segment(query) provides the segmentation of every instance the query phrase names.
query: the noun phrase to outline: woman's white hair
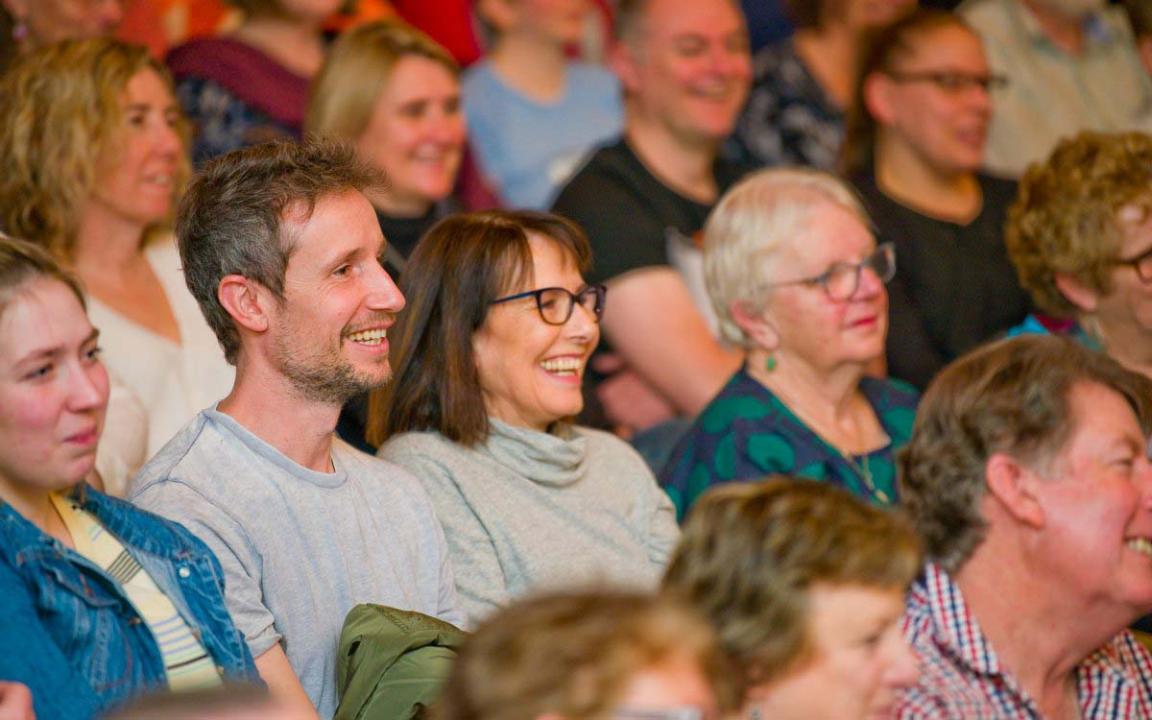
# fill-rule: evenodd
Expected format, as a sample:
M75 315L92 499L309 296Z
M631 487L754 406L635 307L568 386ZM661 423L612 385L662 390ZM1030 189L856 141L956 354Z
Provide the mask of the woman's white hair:
M749 347L749 340L732 316L731 306L740 302L756 312L765 307L765 286L770 282L769 273L773 258L786 243L810 240L804 233L809 219L827 205L838 205L858 216L866 226L870 226L870 220L855 194L843 181L827 173L801 168L772 168L750 174L730 189L714 208L704 228L704 271L707 290L717 315L723 339L738 346Z

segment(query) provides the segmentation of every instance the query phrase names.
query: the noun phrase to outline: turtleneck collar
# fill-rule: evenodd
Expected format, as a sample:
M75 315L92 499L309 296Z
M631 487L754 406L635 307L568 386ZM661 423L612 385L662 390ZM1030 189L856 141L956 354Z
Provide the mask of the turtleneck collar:
M515 472L538 484L561 487L569 485L583 477L586 458L586 438L576 432L567 424L557 423L552 432L547 433L525 428L515 427L490 417L490 432L487 442L478 449Z

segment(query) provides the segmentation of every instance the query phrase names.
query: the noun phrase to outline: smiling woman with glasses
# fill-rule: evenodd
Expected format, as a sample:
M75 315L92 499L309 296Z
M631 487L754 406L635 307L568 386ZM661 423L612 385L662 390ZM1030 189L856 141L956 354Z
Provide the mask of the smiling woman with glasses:
M1003 226L1016 183L980 173L993 99L1007 81L990 71L981 40L958 15L934 10L919 10L881 32L865 54L854 106L849 114L844 154L846 176L855 184L882 240L895 244L902 270L889 288L891 325L886 350L888 372L921 388L949 361L1020 322L1029 311L1028 297L1020 286L1003 244Z
M909 437L918 395L905 384L864 376L882 360L888 313L886 283L896 275L896 256L891 244L877 246L868 227L868 218L850 190L833 176L810 170L765 170L745 178L721 200L704 229L704 261L707 286L725 340L746 350L747 361L698 417L660 476L682 515L713 484L754 479L770 473L793 473L841 486L877 504L896 502L893 454Z
M525 592L591 581L611 581L652 588L678 535L672 506L641 459L626 443L612 435L571 424L583 406L582 382L589 357L598 343L606 288L585 283L582 275L591 261L587 240L578 227L559 216L530 212L488 212L453 216L433 227L412 252L402 283L408 305L398 324L395 380L372 400L369 439L382 444L379 455L411 470L427 489L446 532L461 602L471 625Z
M1038 310L1010 334L1053 333L1069 335L1090 346L1102 349L1130 369L1152 377L1152 137L1141 132L1110 134L1087 132L1060 142L1046 161L1032 165L1021 181L1019 198L1010 211L1006 234L1008 250L1024 285L1031 293Z

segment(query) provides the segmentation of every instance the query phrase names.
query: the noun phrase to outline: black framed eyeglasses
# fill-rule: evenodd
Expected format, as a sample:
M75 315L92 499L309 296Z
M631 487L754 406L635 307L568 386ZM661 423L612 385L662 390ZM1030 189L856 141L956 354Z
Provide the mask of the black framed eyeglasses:
M859 263L835 263L820 275L794 280L770 283L767 288L794 285L820 286L831 300L838 301L848 301L858 290L862 271L867 268L874 272L883 283L887 283L894 277L896 270L895 249L893 243L883 243L877 247L876 251Z
M544 322L553 325L564 325L570 318L577 303L590 312L595 321L599 322L603 314L607 288L601 284L593 284L584 287L574 293L564 288L551 287L522 292L493 300L490 304L495 305L530 297L534 298L539 315Z
M906 83L927 82L948 93L959 93L977 86L985 91L999 90L1006 87L1009 82L1006 77L996 74L979 74L954 71L946 71L900 72L893 71L884 73L897 82Z
M1152 248L1146 250L1131 258L1118 258L1111 260L1110 264L1117 266L1123 266L1132 267L1135 271L1140 280L1144 283L1152 283Z

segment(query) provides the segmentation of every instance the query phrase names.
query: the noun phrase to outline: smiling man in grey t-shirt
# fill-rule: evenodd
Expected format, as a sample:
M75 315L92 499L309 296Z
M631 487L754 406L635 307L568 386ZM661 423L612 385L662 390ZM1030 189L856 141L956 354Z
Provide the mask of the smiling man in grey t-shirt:
M332 435L343 402L390 379L387 332L405 300L379 262L385 243L365 191L380 187L378 174L354 160L350 149L326 143L282 143L230 153L209 164L190 186L176 230L187 281L237 372L234 390L214 408L203 411L149 462L134 481L132 499L142 507L182 522L212 547L225 570L227 606L248 642L262 676L275 694L302 706L309 702L327 719L337 709L336 651L343 618L356 603L373 602L426 613L454 623L461 621L442 531L419 484L405 470L355 451Z

